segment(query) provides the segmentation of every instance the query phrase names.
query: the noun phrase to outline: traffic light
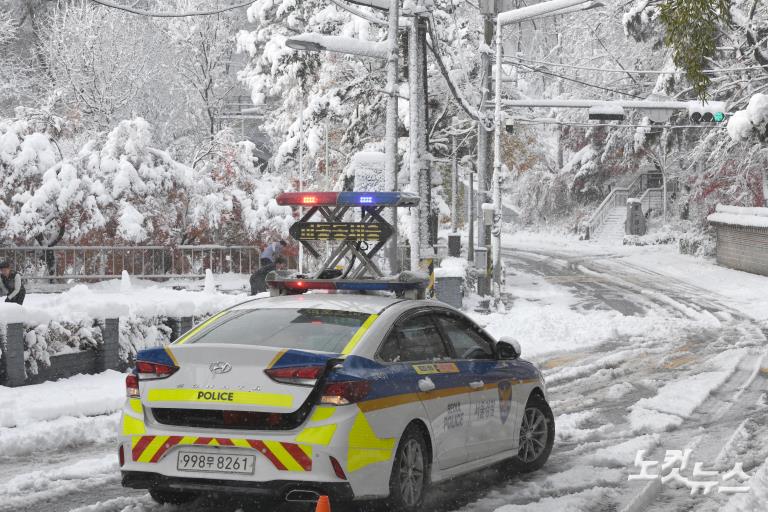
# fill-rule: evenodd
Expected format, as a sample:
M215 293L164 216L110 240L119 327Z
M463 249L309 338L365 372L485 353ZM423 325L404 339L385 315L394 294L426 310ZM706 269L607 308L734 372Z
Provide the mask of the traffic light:
M717 123L725 121L726 117L726 102L718 101L710 101L706 102L694 101L689 102L688 110L691 121L696 123L703 122L715 122Z

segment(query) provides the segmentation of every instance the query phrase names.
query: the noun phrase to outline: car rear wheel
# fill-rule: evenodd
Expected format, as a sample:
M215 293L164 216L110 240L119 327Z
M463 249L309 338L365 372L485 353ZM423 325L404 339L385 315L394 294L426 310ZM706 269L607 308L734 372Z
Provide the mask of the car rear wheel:
M428 486L429 478L429 461L427 447L423 432L413 424L407 428L398 445L394 461L390 482L390 493L389 504L391 509L404 512L412 512L418 510L423 503Z
M521 424L518 454L514 461L517 470L521 472L531 472L540 469L548 459L552 449L555 435L555 427L553 414L546 400L539 395L532 395L527 402Z
M198 497L196 494L187 492L154 489L150 489L149 493L153 500L159 504L168 504L179 505L191 502Z

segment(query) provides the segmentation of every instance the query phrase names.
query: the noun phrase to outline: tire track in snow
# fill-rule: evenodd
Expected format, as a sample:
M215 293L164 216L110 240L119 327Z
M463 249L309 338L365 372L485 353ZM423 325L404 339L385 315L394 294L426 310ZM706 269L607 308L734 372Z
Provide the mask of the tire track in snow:
M571 358L560 354L538 360L544 368L552 361L551 369L545 370L555 413L563 420L574 419L573 424L564 423L568 432L559 434L551 460L540 472L524 476L511 474L485 487L486 491L454 503L454 509L466 512L556 510L571 506L575 510L616 510L632 501L637 492L626 481L628 474L636 472L632 466L636 450L643 449L663 455L665 449L681 449L694 433L716 424L722 417L716 412L732 406L734 417L744 417L750 413L728 399L749 389L750 400L756 392L754 364L744 364L749 358L743 358L718 374L722 385L701 394L680 417L680 425L669 432L662 428L660 432L634 433L628 418L628 408L645 399L647 406L663 386L702 372L708 362L726 349L741 346L754 355L766 341L753 322L727 307L711 294L644 270L639 277L616 271L610 260L607 268L594 264L593 258L574 258L550 253L527 258L528 253L514 253L515 262L526 261L525 271L538 267L541 277L568 275L572 286L590 307L618 309L622 314L634 315L655 309L675 318L694 320L671 339L638 338L614 340ZM555 492L535 491L541 484L556 475L591 467L600 467L602 471L613 471L616 492L582 499L593 485L601 485L599 478L580 489L563 485ZM699 445L722 446L728 439L722 441L713 439L699 439ZM732 435L737 425L723 425L720 433ZM677 502L672 508L660 503L658 510L677 510ZM659 485L648 497L652 499L661 490ZM592 276L593 280L577 279L579 274ZM558 283L567 285L570 281L558 277ZM625 307L635 299L639 307ZM688 498L688 492L682 492L682 500Z

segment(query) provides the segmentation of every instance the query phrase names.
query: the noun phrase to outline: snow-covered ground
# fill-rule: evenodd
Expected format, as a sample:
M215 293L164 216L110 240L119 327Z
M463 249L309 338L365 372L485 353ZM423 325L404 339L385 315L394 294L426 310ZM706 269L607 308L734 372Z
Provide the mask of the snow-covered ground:
M512 336L520 340L525 355L543 368L558 428L552 458L540 472L524 475L511 473L502 467L488 469L436 488L424 508L429 511L485 512L574 511L764 511L768 502L768 410L766 342L768 278L717 267L709 260L677 255L671 247L608 247L555 237L522 233L508 238L504 254L507 276L505 310L484 315L470 312L496 336ZM0 388L0 510L117 512L237 510L217 503L200 502L185 508L155 506L145 493L120 488L113 442L117 408L123 400L123 377L115 371L16 389ZM702 462L704 470L726 473L739 461L750 478L748 492L731 495L719 492L691 495L689 487L668 482L627 480L641 470L634 465L638 450L645 450L644 460L663 461L667 450L692 449L688 467L679 474L691 479L694 462ZM204 292L190 293L190 303L207 304L213 299ZM143 288L134 287L138 298Z

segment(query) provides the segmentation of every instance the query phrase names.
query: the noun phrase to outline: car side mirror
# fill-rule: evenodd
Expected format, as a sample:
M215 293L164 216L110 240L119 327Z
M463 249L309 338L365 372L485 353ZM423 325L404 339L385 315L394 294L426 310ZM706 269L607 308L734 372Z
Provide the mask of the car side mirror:
M506 337L501 337L496 345L499 359L516 359L520 357L521 353L521 347L518 341L512 338Z

